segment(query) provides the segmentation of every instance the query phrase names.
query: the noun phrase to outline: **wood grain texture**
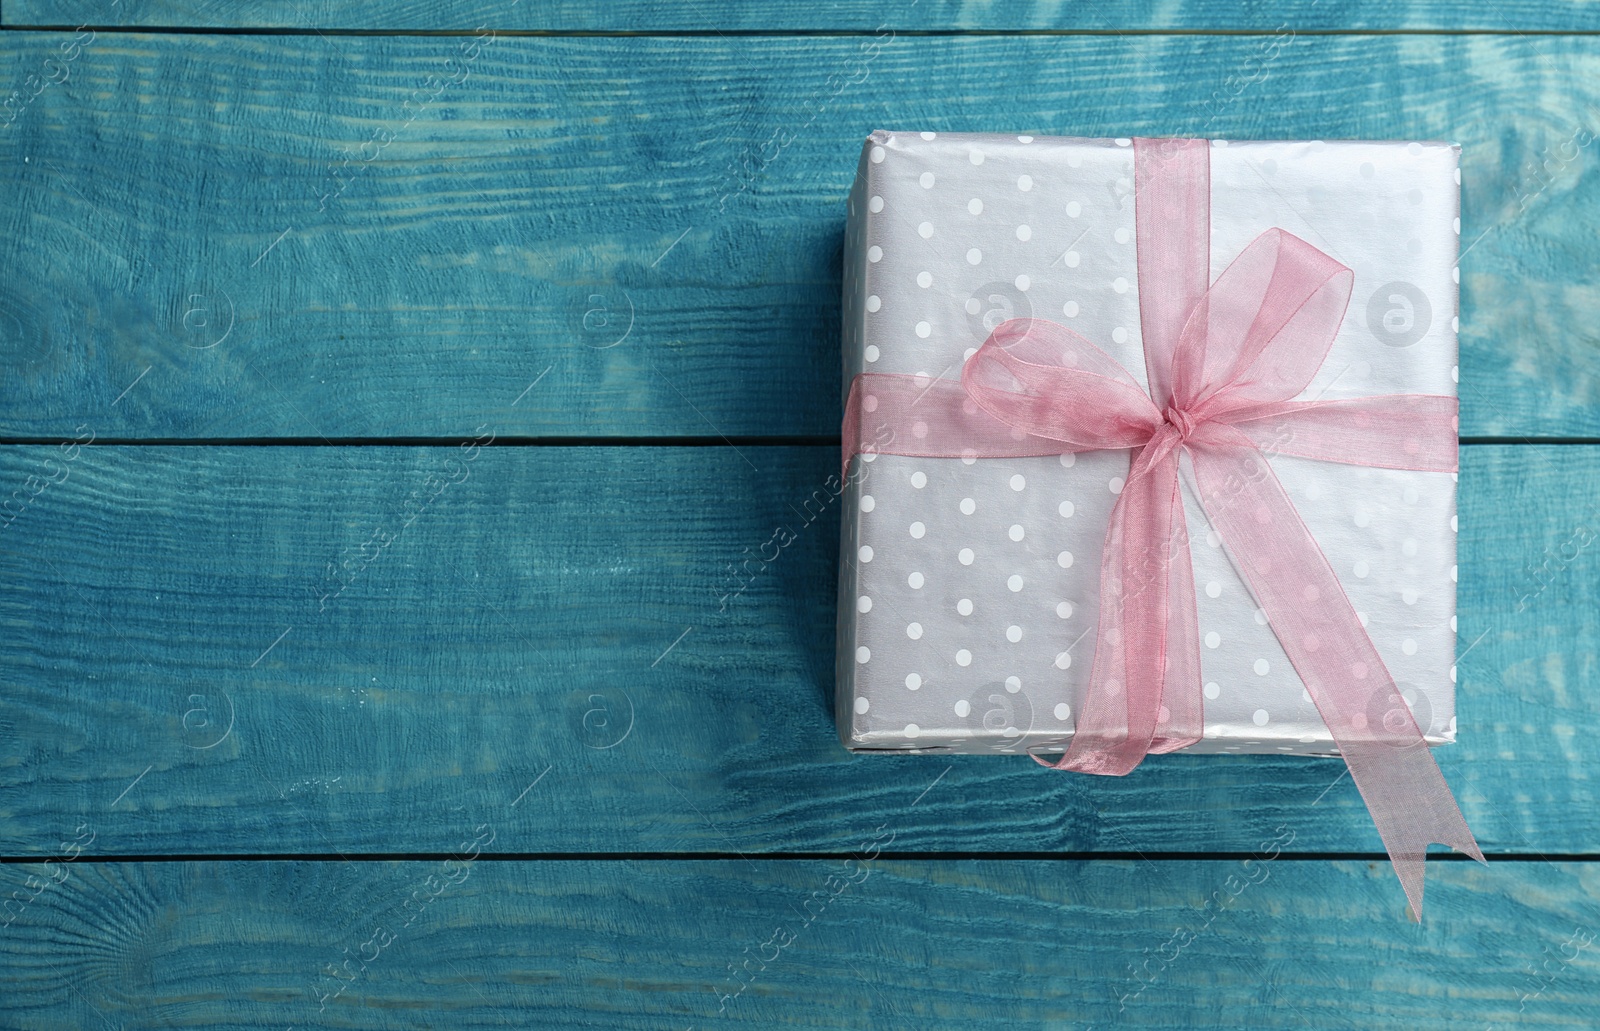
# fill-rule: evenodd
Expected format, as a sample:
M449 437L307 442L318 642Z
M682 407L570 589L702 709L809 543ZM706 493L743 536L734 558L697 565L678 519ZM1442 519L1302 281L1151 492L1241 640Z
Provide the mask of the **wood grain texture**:
M1361 862L938 862L805 862L341 863L69 864L54 868L67 878L40 893L0 935L1 1025L17 1031L68 1027L301 1028L770 1028L805 1029L937 1027L941 1029L1241 1028L1590 1029L1600 1020L1600 944L1600 864L1434 863L1423 926L1406 921L1386 865ZM36 867L6 867L3 884L59 876ZM493 819L491 813L461 814L462 834Z
M39 491L0 536L0 854L51 855L64 831L87 820L111 854L407 853L455 848L461 813L499 811L497 852L837 851L926 795L897 827L897 849L968 851L1246 851L1282 822L1305 850L1378 852L1380 840L1338 759L1155 756L1125 779L1044 772L1024 757L851 756L837 743L831 712L837 511L807 522L802 508L836 468L833 448L621 448L487 447L455 467L441 448L92 446L63 463L61 448L0 447L0 484ZM1466 447L1461 482L1459 743L1435 752L1485 850L1528 853L1600 853L1600 790L1593 775L1600 724L1595 678L1600 560L1594 547L1600 447ZM759 552L782 526L797 539L745 578L728 568Z
M459 0L120 0L6 0L3 12L5 25L113 25L158 27L301 28L379 30L468 30L483 25L510 30L569 32L778 31L874 31L884 27L902 31L1162 31L1166 30L1277 31L1286 26L1298 31L1429 29L1521 31L1594 31L1600 24L1594 5L1580 0L1470 4L1440 0L1328 2L1324 0L1285 0L1273 3L1208 0L1162 3L1145 0L1115 4L1086 4L1063 0L1017 0L1001 4L970 0L827 0L804 4L774 5L752 0L648 2L633 0L598 5L570 0L468 2Z
M1448 36L1153 37L643 38L422 38L102 34L65 65L44 63L74 43L72 34L9 32L0 47L28 99L0 137L0 264L0 358L8 389L0 436L70 437L81 423L118 438L471 436L485 422L519 435L813 435L837 433L839 249L846 191L863 134L877 127L1105 135L1180 133L1250 138L1452 138L1464 144L1462 431L1468 435L1600 436L1600 376L1596 376L1596 154L1600 54L1586 37ZM46 88L27 75L67 75Z

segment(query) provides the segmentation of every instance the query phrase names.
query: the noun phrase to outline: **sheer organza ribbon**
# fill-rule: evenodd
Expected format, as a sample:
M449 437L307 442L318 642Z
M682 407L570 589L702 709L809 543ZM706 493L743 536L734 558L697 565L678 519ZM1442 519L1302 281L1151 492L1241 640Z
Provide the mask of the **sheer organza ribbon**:
M1131 450L1130 469L1112 513L1101 559L1100 613L1091 674L1069 748L1055 768L1105 775L1127 775L1147 754L1173 751L1202 739L1203 709L1196 605L1184 506L1179 489L1179 454L1189 454L1199 501L1329 729L1364 799L1418 921L1421 915L1426 847L1438 841L1482 861L1482 855L1408 708L1327 560L1267 462L1269 453L1404 470L1453 471L1457 468L1457 399L1449 396L1402 394L1338 400L1294 401L1321 368L1344 316L1352 288L1353 272L1301 239L1275 227L1260 234L1210 285L1210 144L1205 139L1134 140L1136 233L1141 328L1149 393L1109 355L1068 328L1040 319L1014 319L999 325L963 367L960 379L864 373L853 380L843 422L844 465L862 451L921 457L1018 457L1113 449Z

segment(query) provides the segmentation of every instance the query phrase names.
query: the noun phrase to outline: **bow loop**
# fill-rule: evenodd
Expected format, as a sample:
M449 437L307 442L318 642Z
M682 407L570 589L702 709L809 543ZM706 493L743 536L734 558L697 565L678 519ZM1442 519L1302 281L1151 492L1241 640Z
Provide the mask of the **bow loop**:
M1028 434L1062 442L1066 451L1133 448L1145 444L1162 424L1162 418L1141 386L1116 360L1082 336L1061 325L1044 320L1021 318L1000 323L962 369L961 387L987 414Z
M1173 399L1176 407L1226 422L1233 411L1291 399L1303 391L1323 365L1345 315L1353 283L1353 271L1306 242L1282 229L1272 228L1253 240L1195 303L1185 322L1172 356Z

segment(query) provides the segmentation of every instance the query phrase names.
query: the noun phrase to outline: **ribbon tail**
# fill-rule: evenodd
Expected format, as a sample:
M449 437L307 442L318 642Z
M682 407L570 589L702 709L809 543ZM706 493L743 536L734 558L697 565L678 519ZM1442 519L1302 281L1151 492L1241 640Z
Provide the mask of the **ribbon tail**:
M1481 861L1482 856L1412 714L1328 562L1265 459L1242 433L1227 427L1210 426L1205 444L1190 443L1201 501L1237 567L1251 587L1274 632L1343 755L1388 852L1416 917L1420 922L1426 848L1430 842L1442 843Z
M1127 480L1113 512L1102 553L1099 619L1090 682L1080 701L1074 734L1066 754L1054 768L1104 775L1125 776L1151 751L1169 751L1198 739L1200 700L1195 607L1178 477L1176 441L1170 431L1159 434L1134 457Z
M1397 747L1368 741L1340 743L1342 755L1367 807L1407 897L1415 920L1421 922L1427 845L1438 842L1481 862L1486 862L1425 742L1419 738L1415 744ZM1397 707L1392 712L1410 714L1397 692L1390 703Z

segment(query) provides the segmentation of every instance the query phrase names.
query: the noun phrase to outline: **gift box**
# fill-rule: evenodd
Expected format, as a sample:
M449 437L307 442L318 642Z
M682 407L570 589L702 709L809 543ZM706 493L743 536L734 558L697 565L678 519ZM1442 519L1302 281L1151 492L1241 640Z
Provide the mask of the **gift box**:
M910 456L872 448L871 415L863 415L864 452L845 467L839 582L837 718L841 740L851 750L1060 753L1073 738L1099 639L1102 555L1111 514L1130 472L1130 449L1107 449L1012 457ZM997 328L1017 319L1049 320L1076 331L1118 362L1145 391L1134 141L879 131L866 139L849 199L844 256L842 350L846 397L859 374L899 374L931 389L948 389ZM1393 394L1456 395L1459 147L1428 142L1213 142L1209 143L1209 283L1266 230L1280 228L1350 270L1349 297L1326 357L1297 401L1333 401ZM1272 470L1320 548L1428 745L1454 741L1456 473L1324 461L1262 447ZM1204 729L1190 752L1339 755L1334 738L1239 564L1197 499L1194 468L1184 459L1178 475L1193 577Z

